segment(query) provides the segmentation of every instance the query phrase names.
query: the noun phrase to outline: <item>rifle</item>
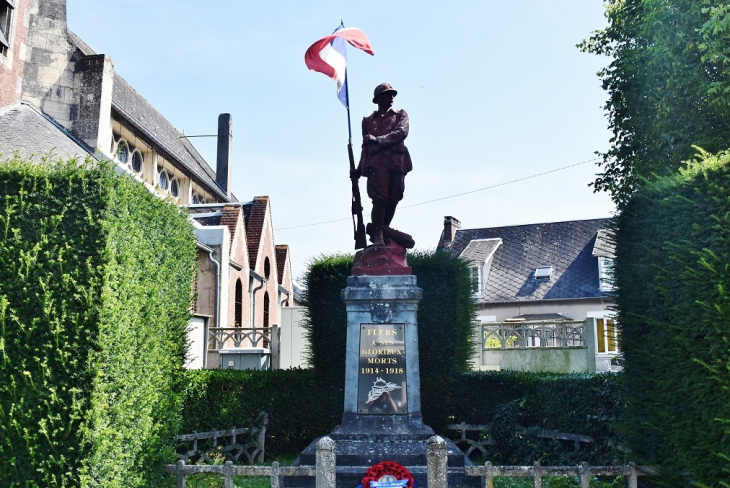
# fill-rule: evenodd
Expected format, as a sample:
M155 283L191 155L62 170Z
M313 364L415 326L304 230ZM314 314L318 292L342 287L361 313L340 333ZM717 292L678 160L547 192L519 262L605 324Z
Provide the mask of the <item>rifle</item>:
M352 201L351 210L353 217L353 222L355 245L355 249L361 249L367 246L365 228L363 220L362 207L358 182L359 178L354 174L355 169L351 137L348 141L348 150L352 188ZM356 216L357 221L354 220Z

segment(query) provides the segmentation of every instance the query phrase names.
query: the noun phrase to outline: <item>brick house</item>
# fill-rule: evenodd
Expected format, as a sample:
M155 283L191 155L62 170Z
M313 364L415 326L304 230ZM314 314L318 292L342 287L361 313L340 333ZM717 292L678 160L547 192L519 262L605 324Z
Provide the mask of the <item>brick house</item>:
M610 232L610 218L486 228L462 229L460 221L450 216L445 218L438 249L468 261L471 269L473 296L478 308L479 336L473 362L478 369L507 369L533 371L574 372L617 371L616 357L620 354L611 305L613 304L611 274L614 248Z
M220 362L221 352L256 349L254 362L234 361L233 367L276 367L277 361L271 357L278 345L274 328L281 315L280 308L294 305L294 289L287 246L275 246L269 197L256 197L250 202L240 202L231 191L232 117L222 113L218 120L218 150L215 171L204 159L186 137L116 73L111 56L96 53L67 27L66 0L0 0L0 152L7 157L17 152L24 158L39 158L50 153L59 158L76 157L113 160L119 172L133 178L150 190L189 209L198 245L199 270L191 331L189 367L230 367Z

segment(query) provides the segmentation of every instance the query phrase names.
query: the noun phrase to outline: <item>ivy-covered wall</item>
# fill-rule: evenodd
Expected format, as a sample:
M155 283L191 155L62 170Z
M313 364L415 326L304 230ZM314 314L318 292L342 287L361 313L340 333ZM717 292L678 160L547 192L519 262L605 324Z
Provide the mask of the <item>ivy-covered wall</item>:
M667 486L684 486L699 483L714 487L730 481L730 290L730 152L713 155L700 152L694 161L675 175L659 179L641 190L632 198L618 219L616 270L621 347L624 354L627 407L621 423L623 434L640 463L660 464Z
M195 263L195 243L189 222L176 206L160 199L126 176L119 176L105 164L69 162L54 165L29 163L14 159L0 162L0 486L96 486L111 487L158 486L161 462L173 460L170 439L181 428L182 372Z

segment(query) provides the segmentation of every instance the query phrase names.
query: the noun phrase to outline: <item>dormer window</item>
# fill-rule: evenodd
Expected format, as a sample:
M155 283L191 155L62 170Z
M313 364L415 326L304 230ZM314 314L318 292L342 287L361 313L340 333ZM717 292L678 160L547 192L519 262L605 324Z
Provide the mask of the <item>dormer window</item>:
M610 292L615 290L614 277L613 279L614 260L609 257L598 257L599 271L599 289L603 292Z
M482 266L471 266L470 269L471 287L471 291L473 296L480 296L482 291Z
M545 266L543 267L539 267L535 269L534 275L534 279L538 281L548 281L551 279L553 271L553 266Z

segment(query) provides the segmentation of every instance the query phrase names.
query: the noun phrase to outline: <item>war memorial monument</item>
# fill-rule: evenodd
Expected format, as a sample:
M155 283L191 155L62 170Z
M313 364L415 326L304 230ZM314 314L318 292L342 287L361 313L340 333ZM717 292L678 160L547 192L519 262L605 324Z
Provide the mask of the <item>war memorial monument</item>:
M337 487L357 487L370 467L389 461L406 468L419 486L426 487L427 443L435 432L422 421L421 409L417 309L423 294L406 260L406 249L415 246L412 236L390 227L396 208L403 195L405 176L413 168L410 155L404 143L409 131L408 114L403 110L393 109L393 103L398 91L384 82L375 88L373 101L379 108L362 121L363 141L359 165L355 167L350 149L351 178L353 183L353 214L362 211L357 184L360 177L367 177L367 192L373 203L370 223L363 229L361 213L355 228L356 248L364 248L355 255L353 270L341 295L346 307L347 320L344 403L342 422L328 435L336 444ZM466 478L459 468L472 463L449 439L444 439L447 449L449 486L480 486L479 478ZM315 465L317 439L304 450L295 465ZM409 486L386 474L370 486ZM311 478L286 479L284 486L314 486ZM365 246L365 231L372 244Z

